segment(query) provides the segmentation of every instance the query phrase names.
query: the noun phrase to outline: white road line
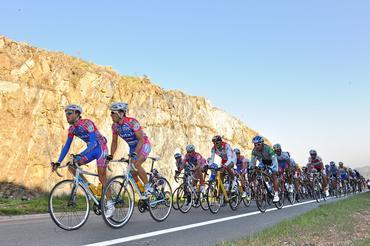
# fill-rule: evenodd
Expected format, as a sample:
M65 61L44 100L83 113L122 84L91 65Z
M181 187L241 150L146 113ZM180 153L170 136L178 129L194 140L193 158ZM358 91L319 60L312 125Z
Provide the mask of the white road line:
M146 238L170 233L189 229L203 226L222 222L237 219L254 215L262 213L259 211L254 211L256 212L252 212L233 216L218 219L202 222L186 225L172 228L168 229L160 230L147 233L130 236L111 240L104 241L86 245L84 246L105 246L117 244ZM310 200L312 201L308 201L291 205L284 206L283 209L286 208L298 206L310 203L316 202L316 200ZM272 209L267 209L266 212L270 212L278 209L276 208L270 208Z

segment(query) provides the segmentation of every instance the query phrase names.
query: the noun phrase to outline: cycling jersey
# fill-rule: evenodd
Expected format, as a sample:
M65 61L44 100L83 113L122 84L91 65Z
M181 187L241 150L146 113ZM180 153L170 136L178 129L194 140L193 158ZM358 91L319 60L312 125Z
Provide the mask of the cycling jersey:
M341 180L345 180L348 179L348 175L347 168L345 167L338 167L338 172L340 176Z
M236 171L239 173L245 173L247 172L248 164L249 160L242 155L240 155L238 159L237 157L236 164L236 169L237 167Z
M321 157L317 156L316 157L316 158L309 157L307 167L310 169L314 168L318 171L321 171L323 168L323 163Z
M250 167L254 167L256 163L257 159L262 165L270 165L273 172L277 172L278 170L278 166L277 157L274 151L269 145L265 144L263 144L263 148L262 151L257 151L255 147L252 151L252 155L250 163Z
M84 163L89 163L96 158L98 167L106 167L105 160L108 153L105 137L102 136L92 121L88 119L78 119L75 124L70 126L68 130L68 136L67 141L59 157L58 162L62 162L68 152L74 136L78 137L82 140L87 144L87 148L83 151L80 154Z
M205 166L207 162L206 161L202 156L202 155L194 151L194 152L186 154L183 160L184 163L188 163L194 166L197 164L200 164L202 168L203 167Z
M112 126L113 135L118 135L123 139L126 141L129 146L130 150L130 153L134 152L139 141L135 134L135 132L143 131L142 130L142 128L137 120L133 118L129 117L125 117L117 123L114 123ZM148 138L144 132L144 144L141 150L140 149L138 155L142 155L146 158L149 154L151 150L151 145Z
M329 171L329 176L332 177L337 177L338 169L336 166L330 166Z
M278 163L278 168L279 172L285 171L283 170L289 167L290 159L290 157L288 153L289 152L281 152L281 154L279 155L276 154L277 159Z
M216 146L216 145L213 146L211 150L211 159L210 163L212 163L214 162L214 158L216 154L221 157L222 161L221 163L224 165L228 166L236 163L236 155L231 147L228 143L224 142L222 142L221 147L219 150Z

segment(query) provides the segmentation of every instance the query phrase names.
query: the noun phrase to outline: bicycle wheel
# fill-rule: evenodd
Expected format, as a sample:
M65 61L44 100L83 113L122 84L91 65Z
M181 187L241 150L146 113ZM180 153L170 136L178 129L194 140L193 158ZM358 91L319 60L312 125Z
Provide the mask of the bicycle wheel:
M200 205L203 210L208 210L209 208L207 201L207 195L208 183L205 183L204 188L205 189L201 192L200 193Z
M242 199L243 202L246 207L249 207L251 203L252 198L251 193L252 195L251 188L248 186L247 185L246 190L247 196L243 198Z
M230 208L235 211L238 207L241 201L240 198L241 200L241 195L239 191L239 190L240 185L238 181L237 183L237 187L234 191L230 191L230 195L229 204Z
M289 184L288 187L289 187L288 192L288 198L289 202L293 205L294 203L295 205L296 199L297 194L294 186L292 185L294 184Z
M200 201L200 191L197 195L193 194L193 200L192 207L197 208L199 208L201 206Z
M55 224L61 228L68 231L75 230L79 228L87 221L90 211L90 207L89 198L87 193L81 185L75 185L75 180L63 180L55 185L53 189L51 190L48 201L48 207L50 215Z
M134 191L131 183L127 182L125 176L117 176L109 180L105 188L104 187L101 203L103 218L104 222L109 226L116 229L124 226L128 222L132 215L134 207ZM111 217L107 217L107 211L110 206L114 206L114 211ZM114 204L108 204L108 202Z
M221 194L222 192L218 190L217 183L217 181L216 181L209 183L209 186L207 190L207 202L210 212L214 214L217 214L221 207L223 203L223 194Z
M275 203L274 204L276 208L280 209L284 206L285 198L285 193L286 193L283 181L280 179L278 182L279 201Z
M321 191L320 184L317 182L315 182L314 187L313 194L314 198L317 202L318 203L322 202L321 201Z
M177 197L177 192L179 188L178 186L173 192L172 195L173 205L173 209L178 210L179 210L179 208L177 204L177 199L176 195Z
M161 222L165 220L169 215L173 206L172 194L172 190L170 185L166 178L161 177L161 178L156 179L153 184L154 192L149 196L148 201L148 205L150 214L153 219L159 222Z
M178 189L176 199L177 197L177 205L179 209L182 213L186 213L190 211L191 207L192 207L193 199L192 193L190 187L187 186L189 185L181 184L179 188Z
M255 196L256 204L259 210L263 213L266 211L267 205L267 191L265 186L263 183L259 182L256 188Z

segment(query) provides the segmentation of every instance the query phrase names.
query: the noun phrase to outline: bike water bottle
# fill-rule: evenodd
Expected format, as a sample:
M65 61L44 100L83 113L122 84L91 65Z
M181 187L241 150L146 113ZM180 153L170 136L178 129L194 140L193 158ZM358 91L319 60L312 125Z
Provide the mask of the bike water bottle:
M134 179L140 191L143 192L145 191L144 187L141 181L138 177L139 176L134 176Z
M94 195L97 195L97 186L96 188L93 184L89 184L89 187L91 191L92 191Z
M100 198L102 194L102 184L99 182L97 189L97 194L96 194L98 198Z

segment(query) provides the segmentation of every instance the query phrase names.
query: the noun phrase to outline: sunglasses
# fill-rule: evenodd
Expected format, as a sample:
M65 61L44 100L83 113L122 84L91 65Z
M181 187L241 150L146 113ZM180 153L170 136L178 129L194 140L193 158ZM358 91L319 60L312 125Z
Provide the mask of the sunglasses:
M75 112L69 111L65 113L67 114L65 115L69 116L73 114Z
M262 143L255 143L254 146L262 146Z
M111 115L117 114L119 112L115 111L111 111Z

